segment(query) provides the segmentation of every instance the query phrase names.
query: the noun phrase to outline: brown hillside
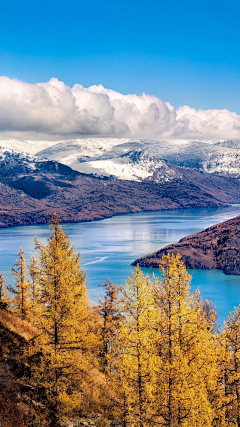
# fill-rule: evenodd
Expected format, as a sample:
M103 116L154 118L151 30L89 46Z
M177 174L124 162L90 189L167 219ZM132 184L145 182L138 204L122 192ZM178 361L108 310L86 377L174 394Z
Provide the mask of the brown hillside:
M29 324L29 323L18 318L9 312L5 310L0 310L0 322L1 328L7 329L11 332L17 335L21 339L29 340L30 339L37 333L37 330Z
M0 310L0 427L26 427L36 414L37 418L41 420L41 427L49 427L51 422L49 406L49 402L45 396L40 394L29 384L27 379L29 373L23 350L28 340L32 338L39 331L27 322L23 321L7 311ZM93 366L93 367L84 373L82 371L83 379L83 383L91 395L91 405L98 407L100 398L99 394L106 381L105 375ZM93 427L98 424L98 414L92 418L92 410L86 405L85 413L82 413L83 418L78 418L75 425ZM61 420L64 427L69 427L73 425L70 419L65 418ZM79 357L84 357L79 349Z
M140 258L134 261L133 266L138 264L142 267L147 267L158 268L161 264L162 255L167 253L174 254L180 253L187 268L194 269L217 269L222 270L226 274L240 275L240 216L235 218L213 226L195 234L185 237L179 241L179 243L169 245L153 253Z
M3 427L27 427L27 423L32 417L34 413L39 414L39 408L32 403L29 393L30 388L22 378L26 369L23 358L23 348L27 341L33 337L36 331L30 324L16 317L12 314L4 310L0 310L0 425Z

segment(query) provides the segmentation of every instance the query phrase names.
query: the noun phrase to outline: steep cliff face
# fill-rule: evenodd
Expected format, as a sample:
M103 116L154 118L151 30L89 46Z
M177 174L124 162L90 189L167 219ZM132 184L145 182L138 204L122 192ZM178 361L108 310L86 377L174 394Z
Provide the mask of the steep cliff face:
M226 274L240 275L240 216L235 218L208 228L203 231L186 237L180 240L179 243L169 245L153 253L140 258L134 261L133 265L138 264L143 267L148 267L157 268L161 265L161 261L163 254L175 254L179 253L182 257L184 262L189 269L217 269L222 270Z

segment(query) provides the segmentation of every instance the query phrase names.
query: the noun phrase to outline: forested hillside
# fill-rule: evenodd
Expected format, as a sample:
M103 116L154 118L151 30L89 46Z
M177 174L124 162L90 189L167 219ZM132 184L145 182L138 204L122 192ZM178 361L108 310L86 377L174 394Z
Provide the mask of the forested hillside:
M28 267L21 248L13 270L16 280L16 288L6 289L3 272L0 281L0 336L1 344L0 365L0 422L2 427L79 426L128 426L145 427L156 426L183 427L202 426L240 426L240 400L239 396L240 380L240 307L236 308L220 332L217 326L217 313L211 302L201 300L200 292L190 293L190 277L179 255L165 255L162 260L162 280L156 280L144 275L137 266L123 288L119 288L108 279L104 285L105 295L98 305L92 306L87 295L86 278L67 236L59 225L59 217L55 214L52 219L51 234L46 247L36 240L38 259L33 256Z

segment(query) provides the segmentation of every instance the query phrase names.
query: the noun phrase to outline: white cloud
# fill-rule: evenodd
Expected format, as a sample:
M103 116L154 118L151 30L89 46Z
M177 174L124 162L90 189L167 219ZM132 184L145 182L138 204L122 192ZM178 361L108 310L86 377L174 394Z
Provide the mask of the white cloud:
M160 138L196 138L200 139L213 138L240 138L240 116L227 110L196 110L187 106L182 106L175 110L168 102L163 102L160 98L144 94L138 96L133 94L125 95L105 88L101 85L85 88L77 83L71 88L55 78L46 83L30 84L0 76L0 136L19 137L24 138L43 135L50 139L56 138L79 137L86 135L117 137Z

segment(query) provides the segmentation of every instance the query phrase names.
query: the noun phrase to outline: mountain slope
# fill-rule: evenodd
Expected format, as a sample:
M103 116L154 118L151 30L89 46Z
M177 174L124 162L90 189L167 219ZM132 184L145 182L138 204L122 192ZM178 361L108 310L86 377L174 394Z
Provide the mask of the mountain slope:
M117 179L102 178L91 175L82 174L70 168L55 161L48 161L32 155L28 155L14 151L0 150L0 227L41 223L48 223L53 213L58 212L64 221L74 222L105 218L118 214L151 210L186 208L227 206L226 204L240 202L240 182L235 179L214 176L196 171L192 171L163 163L164 174L162 179L158 170L158 175L153 180L149 177L143 181L129 181ZM175 176L166 180L166 171Z
M153 253L140 258L134 261L133 266L138 264L143 267L148 267L157 268L161 265L161 261L163 254L180 254L187 268L200 269L217 269L222 270L226 274L231 274L240 275L240 215L238 217L210 227L205 230L183 238L178 243L169 245Z
M68 141L55 144L48 148L39 151L38 155L52 160L56 160L68 165L74 169L84 173L92 173L105 176L114 176L121 179L142 180L149 176L160 167L164 161L168 162L174 165L220 175L236 177L240 176L240 141L166 141L144 140L94 139L86 139L88 140Z

